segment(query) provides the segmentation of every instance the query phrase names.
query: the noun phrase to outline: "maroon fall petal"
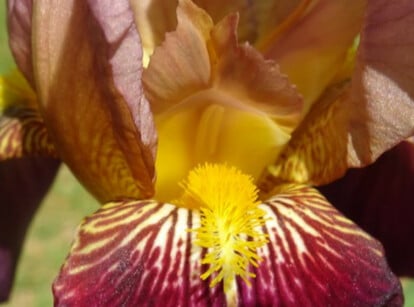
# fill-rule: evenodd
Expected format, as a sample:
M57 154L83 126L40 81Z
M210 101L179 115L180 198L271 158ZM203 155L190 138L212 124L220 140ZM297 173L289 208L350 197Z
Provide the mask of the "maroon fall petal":
M56 174L60 161L49 158L27 158L9 160L0 162L0 302L7 300L13 283L16 266L27 229L31 221L43 198L47 192Z
M414 144L405 141L382 155L374 164L362 169L352 169L342 178L328 185L318 188L335 206L369 233L381 241L385 249L389 264L394 272L401 276L409 276L414 277L414 246L411 241L414 236L414 230L412 226L414 222Z
M336 210L314 189L302 186L288 186L260 207L267 212L267 220L263 228L270 242L258 249L258 255L263 259L256 268L249 268L257 277L251 278L248 286L240 277L236 277L236 282L228 292L224 294L222 282L213 287L209 286L212 276L203 281L199 276L209 268L201 263L208 250L194 245L195 233L186 230L200 227L199 211L180 208L169 204L159 204L152 201L137 201L107 204L85 220L79 229L78 235L67 260L53 286L55 306L143 306L224 306L228 305L251 306L401 306L403 300L399 281L390 270L385 260L381 244L360 229Z
M192 246L193 234L187 231L195 222L198 214L172 205L157 204L151 201L115 203L103 206L94 214L86 219L79 229L79 233L68 258L53 286L55 306L169 306L173 307L185 305L194 306L223 306L225 299L221 287L209 288L209 281L203 282L200 277L201 271L201 248Z

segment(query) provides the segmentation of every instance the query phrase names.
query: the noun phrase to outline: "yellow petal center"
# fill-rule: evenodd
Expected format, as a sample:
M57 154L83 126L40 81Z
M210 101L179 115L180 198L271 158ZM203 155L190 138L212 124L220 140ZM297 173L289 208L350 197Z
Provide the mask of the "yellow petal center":
M218 163L228 163L235 166L241 170L257 179L265 168L268 165L275 161L279 153L290 138L290 134L286 132L266 114L231 106L219 99L218 94L214 102L202 103L192 102L178 110L155 116L156 125L159 138L156 166L157 171L156 192L156 199L167 202L180 196L180 191L177 183L183 180L191 169L203 162Z
M266 236L260 230L265 221L265 212L258 207L258 192L256 187L253 183L253 179L236 168L221 164L211 164L207 163L192 170L183 184L184 192L182 196L176 203L182 206L193 209L199 209L201 218L200 227L192 230L197 234L195 244L208 249L206 256L202 259L202 263L209 265L209 269L200 276L204 280L211 277L210 287L215 286L218 282L223 281L226 294L231 289L236 276L240 276L249 285L248 279L256 276L248 270L249 264L256 266L261 259L256 250L267 242Z

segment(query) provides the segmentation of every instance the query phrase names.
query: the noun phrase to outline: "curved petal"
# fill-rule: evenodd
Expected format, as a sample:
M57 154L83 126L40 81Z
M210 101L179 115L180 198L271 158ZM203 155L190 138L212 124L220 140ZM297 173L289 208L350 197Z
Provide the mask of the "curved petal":
M33 87L34 83L33 76L32 53L32 47L31 43L32 35L32 0L7 0L7 9L8 11L7 18L9 37L9 45L19 69L21 70L26 78Z
M200 277L202 266L200 261L202 253L202 249L192 245L194 233L186 231L193 225L199 223L199 213L195 214L185 209L179 209L172 205L164 205L151 202L130 202L128 203L116 203L103 206L98 212L86 219L81 226L70 255L53 285L56 306L87 306L93 303L102 306L127 305L132 306L146 303L154 305L180 306L185 302L191 305L223 305L224 299L223 293L217 288L209 288L208 282L203 282Z
M292 306L352 306L400 306L403 300L399 281L388 267L381 244L364 232L330 205L315 189L303 186L280 186L275 192L276 196L270 198L262 208L267 211L269 219L265 226L264 231L269 237L270 244L258 252L264 260L255 271L257 278L251 281L255 289L248 289L257 297L264 300L259 303L266 305L266 299L275 305Z
M293 132L291 140L282 152L274 164L269 166L263 173L259 181L260 189L264 195L272 190L273 186L285 182L292 182L316 185L324 184L328 183L344 174L348 166L347 159L347 147L349 118L348 109L344 107L343 102L346 90L349 88L347 83L329 88L321 99L316 103L305 117L298 128Z
M332 204L366 231L379 240L384 246L388 260L393 272L401 276L409 276L414 277L414 248L412 242L414 235L414 230L412 226L414 221L414 194L412 189L414 185L414 144L407 142L403 142L385 153L373 164L365 168L349 170L344 177L328 185L318 188Z
M16 159L5 161L0 161L0 270L0 302L7 300L12 286L17 263L26 232L35 213L53 181L59 166L59 161L48 158L40 158L27 157L20 159Z
M18 158L31 155L57 157L54 147L50 140L43 121L36 107L36 99L35 95L21 75L16 71L7 76L0 76L0 161L12 158Z
M349 130L350 134L350 156L349 161L352 166L360 166L372 162L382 153L406 138L414 135L414 59L411 55L414 51L414 2L409 0L400 0L398 4L382 0L378 1L370 0L368 4L364 27L361 36L360 46L358 52L356 69L352 81L352 90L346 107L355 111L350 114Z
M303 94L306 104L307 111L311 105L323 92L327 85L331 83L342 66L348 51L359 32L362 24L365 4L365 0L358 0L350 2L345 0L337 1L321 0L303 1L302 6L299 10L292 25L275 38L264 36L265 42L258 42L258 48L263 51L266 57L273 59L280 64L281 71L289 76L290 81L297 86L299 91Z
M34 54L35 76L42 113L48 129L61 157L91 192L100 200L113 200L132 197L136 198L149 197L153 194L154 163L156 137L149 106L142 92L141 84L142 54L140 42L128 1L117 1L116 6L110 1L67 1L60 3L44 0L34 3Z
M414 48L414 35L406 29L413 29L414 17L414 2L405 0L396 5L383 1L369 1L357 57L357 63L352 81L331 86L314 106L292 138L281 158L262 177L262 185L265 191L279 180L311 183L317 185L326 184L342 176L348 167L363 166L373 162L383 152L397 143L414 134L414 109L413 105L414 59L411 55Z
M174 30L177 24L176 11L178 0L171 0L167 1L163 0L130 0L131 6L134 12L135 21L142 40L143 58L144 66L148 65L150 56L153 54L155 48L161 44L165 37L166 33Z
M292 12L301 0L279 1L280 0L268 1L256 1L234 0L227 1L207 0L193 0L195 4L207 12L215 23L220 22L226 15L237 13L240 17L240 22L237 31L240 43L247 41L253 44L261 37L269 34L273 28L283 22L286 17ZM141 35L144 54L144 63L146 67L150 57L153 53L154 49L162 43L165 37L165 34L175 29L177 25L177 18L175 12L179 1L175 0L170 1L156 0L131 0L137 26Z
M270 243L260 248L257 253L264 259L252 271L256 273L256 278L251 278L249 287L239 276L228 293L223 293L222 282L213 287L209 286L211 277L203 281L199 276L209 268L200 261L208 251L194 244L195 232L189 230L200 226L199 212L176 207L169 204L159 204L152 202L129 202L108 204L86 219L79 229L78 235L67 260L53 286L56 306L87 306L93 303L102 306L124 305L209 306L237 305L244 306L341 306L360 305L397 306L402 303L401 287L398 280L387 267L381 245L332 208L320 194L311 188L301 187L290 187L281 190L281 194L274 197L260 207L267 212L268 219L262 230L268 234Z

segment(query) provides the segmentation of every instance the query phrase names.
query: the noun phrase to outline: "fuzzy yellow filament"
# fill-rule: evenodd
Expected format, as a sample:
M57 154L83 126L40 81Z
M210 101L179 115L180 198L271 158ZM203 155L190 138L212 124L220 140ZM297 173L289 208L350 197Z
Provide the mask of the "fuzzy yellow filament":
M260 230L265 221L265 212L258 207L258 193L251 177L243 173L234 167L218 164L206 164L192 170L183 185L184 191L182 198L178 201L181 205L191 208L200 210L201 219L199 228L190 230L196 233L196 239L195 244L208 249L206 256L202 259L202 264L209 264L209 269L200 276L204 280L212 275L211 288L223 280L225 293L229 290L234 281L236 276L240 276L249 285L248 279L256 276L248 270L249 264L256 266L261 259L258 255L256 249L268 242L266 236Z

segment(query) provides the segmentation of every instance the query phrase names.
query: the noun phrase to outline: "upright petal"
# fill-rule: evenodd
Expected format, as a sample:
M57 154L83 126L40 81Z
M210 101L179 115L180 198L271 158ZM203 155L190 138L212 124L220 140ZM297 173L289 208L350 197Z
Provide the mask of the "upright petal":
M412 55L414 51L414 1L404 0L397 3L382 0L378 1L370 0L368 4L366 17L357 58L357 64L352 81L352 92L349 98L348 108L354 110L350 115L349 129L350 133L350 163L354 166L361 166L373 161L383 152L408 137L414 135L414 59Z
M339 83L331 86L315 104L293 137L282 156L262 179L264 189L278 181L310 182L317 185L325 184L343 175L348 167L366 165L374 161L383 152L397 143L414 134L414 59L411 55L414 50L414 34L412 30L414 22L414 3L410 1L400 1L397 6L385 1L374 1L368 1L364 24L360 39L357 61L352 81Z
M229 15L215 26L209 15L189 1L182 0L177 11L178 21L177 31L168 34L164 43L157 48L143 77L145 91L155 115L160 140L157 161L158 178L157 183L157 193L162 191L164 195L158 194L164 202L178 196L163 192L173 187L184 178L190 169L202 162L226 162L236 166L245 172L257 177L266 165L272 161L290 138L290 134L301 119L302 111L302 99L295 89L272 61L267 61L248 44L239 45L236 33L238 19L236 15Z
M32 54L32 47L31 43L32 35L32 0L7 0L8 17L9 45L19 68L32 86L34 85L33 75Z
M134 17L142 42L144 67L148 65L150 56L153 54L155 48L161 44L165 37L166 33L174 30L177 24L176 11L178 0L171 0L167 1L163 0L130 0L131 6L134 12Z
M324 0L316 0L312 1L305 1L296 9L300 11L292 11L293 17L292 25L275 37L265 35L262 42L257 43L258 48L264 52L266 57L274 59L280 64L282 72L288 75L293 84L297 85L299 90L304 96L306 103L307 111L314 101L319 98L326 86L331 83L337 73L342 66L348 51L361 28L365 1L358 0L350 2L345 0L336 1ZM280 31L276 27L275 31Z
M26 232L35 213L48 190L55 176L59 165L59 161L49 158L42 158L27 157L19 159L14 159L6 161L0 161L0 302L7 300L13 283L15 271Z
M414 277L414 248L412 241L414 234L413 224L414 220L414 195L413 191L414 181L414 144L404 141L392 149L386 152L373 164L364 168L349 170L344 177L328 185L318 188L332 204L366 231L379 240L384 246L388 261L393 272L401 276L409 276Z
M41 109L46 124L62 158L86 187L100 200L110 200L134 197L149 197L153 194L154 164L156 136L148 103L143 95L141 86L142 54L139 37L128 1L72 1L58 2L42 0L34 3L34 68Z
M284 22L286 17L302 2L299 0L279 1L281 0L263 1L230 0L225 2L218 0L193 0L195 4L207 12L215 23L219 23L226 15L238 13L240 17L240 22L237 31L240 43L247 41L253 44L261 37L271 35L275 27ZM144 60L145 66L148 64L150 55L152 55L155 48L161 44L165 37L165 34L175 29L177 25L177 20L175 12L179 1L177 0L164 1L160 0L130 0L131 4L134 10L135 20L142 38L142 42L144 51Z

